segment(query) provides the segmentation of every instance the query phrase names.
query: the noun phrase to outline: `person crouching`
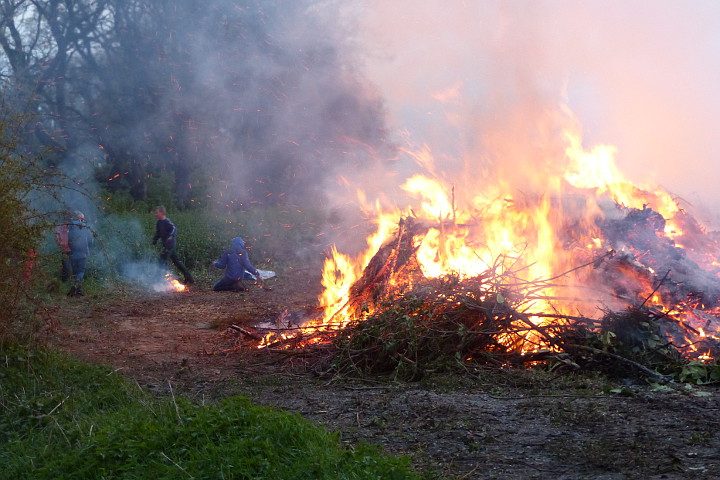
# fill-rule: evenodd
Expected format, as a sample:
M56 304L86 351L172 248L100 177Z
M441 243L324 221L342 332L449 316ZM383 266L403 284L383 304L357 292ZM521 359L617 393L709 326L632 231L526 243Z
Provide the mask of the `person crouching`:
M225 269L225 275L217 282L213 286L213 291L242 291L247 290L243 282L246 271L255 276L258 282L263 282L259 272L252 264L249 258L249 254L245 247L244 239L237 237L232 240L230 248L224 251L218 261L214 263L215 268Z

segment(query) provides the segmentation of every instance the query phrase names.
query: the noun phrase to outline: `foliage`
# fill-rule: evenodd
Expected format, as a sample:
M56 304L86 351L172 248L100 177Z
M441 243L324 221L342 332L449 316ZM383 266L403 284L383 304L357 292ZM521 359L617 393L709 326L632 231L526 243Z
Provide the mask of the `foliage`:
M73 478L80 479L146 478L169 479L183 478L290 479L407 479L418 478L410 471L407 459L385 456L372 446L360 445L352 451L342 446L338 437L312 425L298 416L274 409L252 405L247 399L240 397L227 398L217 405L196 405L184 399L153 399L106 368L90 367L54 353L4 345L0 349L3 367L0 371L0 441L4 446L0 456L0 469L6 478L29 479Z
M140 198L132 193L129 182L124 178L111 188L107 187L103 190L105 199L103 206L105 211L110 214L115 213L125 213L130 212L141 213L152 211L153 207L157 205L165 205L170 207L178 204L178 200L173 191L173 179L171 175L166 174L164 175L154 175L145 180L145 194Z
M192 270L196 280L216 276L219 272L212 265L237 235L244 238L254 265L261 269L281 270L285 265L299 262L319 269L324 257L325 245L317 240L325 221L322 212L286 207L257 206L243 211L220 211L204 208L177 211L169 210L169 217L178 227L178 254L185 265ZM92 220L90 226L97 233L88 263L85 280L87 293L92 294L102 288L117 289L123 284L141 277L147 280L157 263L160 247L151 245L156 220L151 207L141 210L124 210L120 203L113 203L113 208L106 206L99 217ZM33 295L41 298L47 291L54 292L63 289L59 279L59 256L50 225L46 225L43 239L39 247L40 254L33 276L35 283Z
M323 223L322 213L290 207L259 206L242 211L224 211L220 212L210 209L198 209L179 211L169 211L168 216L178 228L178 250L182 260L190 268L206 266L217 259L224 250L228 248L232 239L239 236L245 240L253 263L257 266L271 267L276 264L296 260L308 261L310 256L316 257L315 262L320 261L323 245L316 240ZM155 229L155 218L149 213L138 217L142 223L147 239L151 238Z
M14 144L11 139L5 138L2 124L0 124L0 260L0 302L3 306L0 316L0 337L9 332L12 323L26 312L29 299L27 295L36 258L38 244L41 233L47 226L47 221L30 207L29 199L34 188L43 183L40 180L42 172L31 159L20 157L14 153Z
M647 309L631 307L619 312L606 312L598 329L577 325L563 332L559 337L557 345L567 355L555 357L560 361L567 362L567 358L572 358L572 364L579 368L601 371L614 377L625 377L655 372L658 376L667 375L678 378L679 369L687 363L672 344L666 340L653 314Z
M716 384L720 382L720 365L716 361L709 363L704 362L700 360L694 360L689 362L681 367L678 376L679 380L683 382L699 385L708 384Z
M397 297L381 302L373 308L374 313L365 314L337 337L336 344L339 350L335 367L342 371L363 374L391 374L400 379L407 380L418 380L428 371L449 371L463 369L467 359L477 356L474 361L484 362L493 351L500 356L505 353L493 335L477 334L483 327L478 323L487 318L481 313L484 301L476 293L464 290L453 276L438 279Z

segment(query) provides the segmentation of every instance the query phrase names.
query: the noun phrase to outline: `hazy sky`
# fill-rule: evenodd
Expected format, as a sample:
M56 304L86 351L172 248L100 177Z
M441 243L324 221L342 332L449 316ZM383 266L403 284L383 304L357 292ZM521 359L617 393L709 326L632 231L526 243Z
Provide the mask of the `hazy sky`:
M617 164L634 183L653 182L694 204L720 208L720 134L720 3L716 0L599 0L595 1L543 0L526 1L448 0L365 0L351 8L360 22L359 42L368 54L364 68L385 98L393 131L407 131L416 144L428 144L438 157L466 157L492 130L534 128L538 115L518 112L545 111L567 104L583 128L585 145L606 144L617 146ZM515 141L524 142L520 134Z

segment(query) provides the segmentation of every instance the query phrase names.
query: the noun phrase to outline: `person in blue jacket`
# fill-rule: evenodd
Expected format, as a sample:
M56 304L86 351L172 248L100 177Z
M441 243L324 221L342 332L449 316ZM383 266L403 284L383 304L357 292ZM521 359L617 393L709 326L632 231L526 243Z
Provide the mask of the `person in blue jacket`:
M77 210L73 215L68 228L67 237L73 281L73 284L67 296L83 296L84 292L82 286L85 272L86 264L93 242L94 235L90 227L86 224L84 214Z
M255 276L258 282L263 282L259 272L252 264L249 258L249 254L245 247L245 243L242 238L237 237L232 240L230 248L224 251L218 261L214 263L215 268L225 269L225 275L217 282L213 286L213 291L243 291L247 289L242 281L247 272Z

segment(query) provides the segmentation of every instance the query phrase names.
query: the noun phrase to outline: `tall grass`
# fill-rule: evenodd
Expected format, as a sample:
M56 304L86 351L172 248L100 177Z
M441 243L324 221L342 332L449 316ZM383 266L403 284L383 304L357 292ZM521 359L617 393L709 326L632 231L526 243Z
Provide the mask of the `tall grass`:
M215 258L228 246L233 238L242 237L250 248L255 262L282 262L303 259L308 255L316 255L322 252L323 243L318 240L326 222L321 211L303 210L298 207L287 206L285 207L259 207L244 211L226 212L207 211L203 213L196 210L173 213L173 220L181 231L184 252L189 263L203 262L207 257Z
M287 266L310 265L319 271L329 246L323 242L327 221L320 210L303 210L298 207L259 206L242 211L192 209L183 211L169 211L168 216L178 229L178 256L198 280L215 278L218 274L213 264L236 236L245 239L253 264L261 269L282 271ZM117 212L97 212L101 216L90 217L90 224L97 234L88 262L86 277L86 291L91 292L105 286L117 287L117 282L123 283L124 269L131 264L148 267L157 263L160 247L150 245L155 229L156 220L151 211L130 210ZM42 290L52 279L58 284L59 252L50 231L46 233L40 270L48 277L39 282Z
M109 369L84 365L59 354L16 347L0 346L0 470L3 478L24 479L186 479L410 479L419 478L411 470L407 459L383 455L374 447L365 444L350 450L342 445L337 435L314 426L300 417L277 409L255 406L243 397L227 398L217 405L198 405L184 399L157 399L148 395Z
M318 261L326 246L320 240L325 222L322 212L301 210L297 207L262 207L244 211L224 212L198 209L174 212L170 211L168 216L178 229L178 252L181 259L189 268L202 268L218 258L235 237L242 237L249 248L253 262L264 264L284 263L298 260L305 261ZM150 241L155 231L155 219L151 212L111 213L98 222L98 245L104 250L97 253L119 259L142 259L155 256L158 251L150 246Z

